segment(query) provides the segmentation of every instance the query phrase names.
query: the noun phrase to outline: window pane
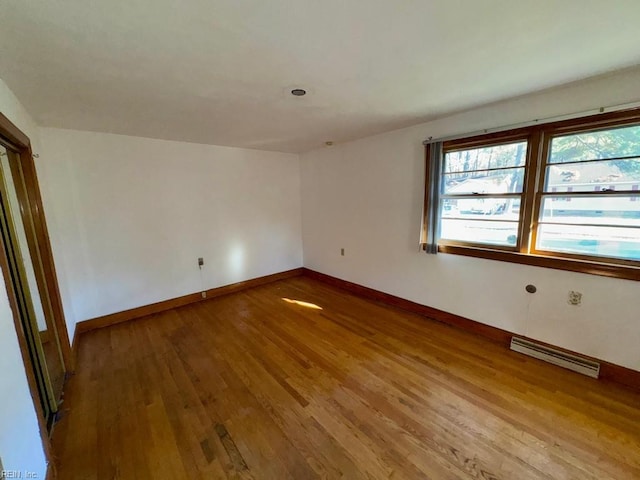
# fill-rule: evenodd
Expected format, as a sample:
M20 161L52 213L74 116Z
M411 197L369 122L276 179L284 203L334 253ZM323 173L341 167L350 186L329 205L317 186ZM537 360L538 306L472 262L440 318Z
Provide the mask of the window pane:
M479 197L470 196L463 198L446 198L442 199L442 209L441 214L443 218L480 219L490 220L489 219L518 221L520 208L520 197Z
M639 190L640 182L640 158L635 159L602 161L565 165L552 165L547 168L547 174L545 191L550 192L585 191L600 191L607 189L620 191L629 190Z
M545 224L540 226L538 231L536 248L540 250L619 258L635 260L640 260L640 228L629 228L617 227L562 225Z
M498 168L524 166L526 157L527 144L526 140L508 144L483 147L460 151L444 153L444 173L465 172Z
M640 125L555 137L552 140L549 163L557 163L623 157L640 157Z
M478 172L465 172L446 174L443 175L443 193L448 194L496 193L521 193L523 188L524 178L524 167L508 169Z
M475 243L510 246L515 246L517 241L518 229L518 223L486 220L471 220L443 218L440 227L440 238Z
M635 226L640 227L640 194L623 196L611 195L567 196L563 197L551 196L544 197L539 221L547 223L563 223L579 225L586 224L599 224L625 226Z

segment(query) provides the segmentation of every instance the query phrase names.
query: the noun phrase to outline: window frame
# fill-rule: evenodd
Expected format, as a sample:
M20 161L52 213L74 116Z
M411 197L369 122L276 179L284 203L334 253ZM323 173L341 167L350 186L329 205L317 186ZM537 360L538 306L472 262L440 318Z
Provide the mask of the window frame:
M503 246L452 240L437 239L438 252L482 258L626 279L640 281L640 261L608 257L577 254L536 249L536 240L541 208L543 199L550 192L544 192L545 178L552 138L561 136L640 124L640 108L606 113L492 133L444 141L442 145L442 162L446 153L525 140L527 144L523 189L520 206L517 242L515 246ZM441 211L437 211L438 222L442 218ZM442 192L441 175L438 192ZM429 207L425 203L425 211Z
M443 143L442 151L444 163L444 157L447 153L485 147L501 145L523 141L527 141L527 150L525 156L523 190L520 194L521 202L521 206L518 219L518 238L515 246L501 245L480 244L473 242L469 242L453 240L445 240L446 245L451 246L477 248L483 248L514 253L523 252L523 248L526 248L527 240L524 234L524 230L523 226L526 220L526 209L522 207L527 203L527 195L529 187L531 173L530 166L532 161L535 148L533 148L532 133L525 129L518 129L500 133L484 135L480 137L473 137L469 139L452 140ZM442 218L441 212L438 212L438 219ZM439 248L441 239L438 239ZM440 191L442 186L440 183Z

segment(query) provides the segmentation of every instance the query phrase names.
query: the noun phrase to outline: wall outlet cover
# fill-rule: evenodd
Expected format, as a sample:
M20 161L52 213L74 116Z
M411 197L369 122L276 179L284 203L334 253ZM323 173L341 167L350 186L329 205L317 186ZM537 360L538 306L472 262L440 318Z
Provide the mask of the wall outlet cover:
M582 300L582 293L574 291L569 291L568 298L568 303L575 306L580 305Z

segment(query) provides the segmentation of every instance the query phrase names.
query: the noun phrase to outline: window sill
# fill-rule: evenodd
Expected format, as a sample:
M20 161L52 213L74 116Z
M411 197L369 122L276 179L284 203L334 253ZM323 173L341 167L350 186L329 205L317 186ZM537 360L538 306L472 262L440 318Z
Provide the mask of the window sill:
M640 268L632 266L602 263L591 261L531 254L464 246L450 245L438 245L438 252L442 253L468 256L528 265L576 272L631 280L640 281Z

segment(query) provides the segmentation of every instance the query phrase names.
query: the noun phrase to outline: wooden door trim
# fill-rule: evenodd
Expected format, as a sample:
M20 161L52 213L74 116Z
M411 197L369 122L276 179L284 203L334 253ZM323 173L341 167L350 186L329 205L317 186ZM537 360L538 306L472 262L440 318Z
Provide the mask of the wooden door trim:
M11 310L20 350L31 395L36 413L40 434L46 459L49 463L51 456L51 446L47 431L47 422L39 398L38 384L33 369L28 367L32 362L30 356L25 333L19 314L19 309L16 295L13 286L4 240L0 237L0 268L2 272L9 304Z
M16 181L16 191L20 204L29 207L21 209L24 225L33 224L35 235L34 239L30 229L25 229L32 257L31 247L37 248L42 264L42 274L38 269L34 269L38 286L47 290L53 312L53 319L58 335L65 369L67 373L74 371L75 365L68 334L53 255L39 187L30 139L4 115L0 111L0 137L12 147L17 150L25 184Z
M23 147L23 148L27 147L30 148L30 142L29 138L8 119L5 115L0 112L0 134L4 140L10 142L13 146L18 148Z

